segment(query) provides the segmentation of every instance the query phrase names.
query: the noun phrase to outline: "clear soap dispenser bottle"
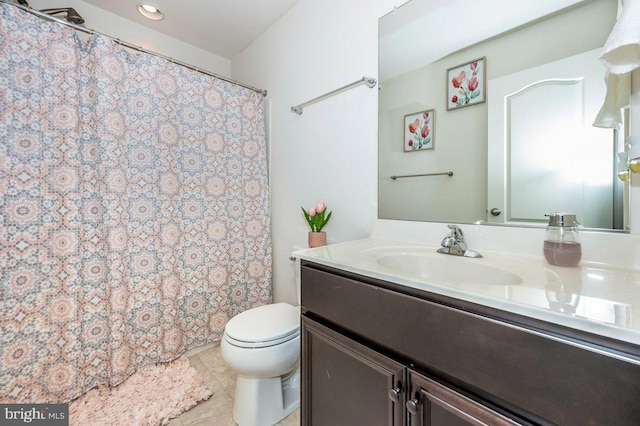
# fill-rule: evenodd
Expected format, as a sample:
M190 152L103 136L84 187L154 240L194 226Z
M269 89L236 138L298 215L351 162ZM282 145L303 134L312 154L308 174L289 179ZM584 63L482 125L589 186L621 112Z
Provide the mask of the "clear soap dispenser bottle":
M549 223L546 232L543 249L545 258L549 264L567 267L573 267L577 265L581 259L582 249L580 239L577 228L578 224L575 213L570 212L558 212L548 215Z

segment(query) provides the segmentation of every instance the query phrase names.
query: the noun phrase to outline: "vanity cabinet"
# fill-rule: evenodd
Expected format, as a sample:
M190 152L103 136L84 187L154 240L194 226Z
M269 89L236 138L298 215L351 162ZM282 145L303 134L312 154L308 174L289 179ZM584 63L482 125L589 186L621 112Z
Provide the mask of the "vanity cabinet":
M312 425L335 425L404 426L404 387L406 370L404 365L348 338L310 319L302 317L302 345L305 358L302 380L305 385L302 406L314 408L305 411L303 424Z
M303 425L332 425L403 426L408 419L411 426L462 426L486 424L496 426L511 426L519 424L419 373L409 369L402 364L303 316L302 321L302 341L304 358L303 381L305 390L303 394Z
M302 293L302 385L301 418L303 425L481 425L640 425L640 359L635 346L627 348L619 342L611 343L596 336L476 304L359 275L304 260L301 265Z
M409 370L408 377L408 394L410 399L405 403L409 418L408 424L412 426L459 426L480 425L503 426L515 426L524 424L510 419L438 382L415 371Z

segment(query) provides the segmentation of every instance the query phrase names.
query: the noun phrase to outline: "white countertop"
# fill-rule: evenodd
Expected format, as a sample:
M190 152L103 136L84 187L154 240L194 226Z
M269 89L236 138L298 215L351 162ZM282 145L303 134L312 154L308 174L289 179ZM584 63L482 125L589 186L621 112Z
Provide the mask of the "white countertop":
M293 252L295 257L320 264L422 290L506 311L627 342L640 345L640 270L606 266L599 263L582 262L575 268L558 267L547 264L543 257L511 255L481 251L483 258L476 259L435 253L438 247L397 240L371 238L335 244ZM479 268L496 268L521 278L519 283L512 285L496 285L471 283L467 281L445 280L425 278L415 271L402 270L384 266L380 259L388 255L407 255L432 257L448 266ZM447 259L439 260L440 256Z

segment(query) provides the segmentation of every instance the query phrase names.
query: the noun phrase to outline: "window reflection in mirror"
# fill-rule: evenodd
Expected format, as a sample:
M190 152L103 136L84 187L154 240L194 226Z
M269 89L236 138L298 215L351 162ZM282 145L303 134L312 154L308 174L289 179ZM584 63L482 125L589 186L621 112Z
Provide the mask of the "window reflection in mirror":
M501 35L489 36L484 29L493 22L487 14L481 37L462 49L452 42L453 53L439 51L442 40L459 38L466 25L453 25L458 21L453 14L449 23L444 18L442 8L422 6L420 10L434 21L415 25L416 4L425 0L413 0L380 20L379 163L379 218L390 219L470 223L480 221L530 226L546 226L545 212L575 210L579 220L587 227L607 229L627 229L628 186L617 178L615 153L624 149L624 126L617 134L611 129L598 129L591 126L604 98L604 68L598 60L598 54L616 20L617 0L567 1L575 4L552 13L538 11L525 25L522 5L545 3L534 0L518 2L519 8L511 29L504 28L504 19L499 21ZM486 57L487 102L447 112L446 70L479 57ZM435 132L438 142L431 151L403 152L404 115L432 108L436 110ZM509 96L527 86L555 76L541 78L533 77L518 89L504 88L502 83L554 64L562 70L555 78L577 83L560 85L556 95L547 92L548 87L515 98ZM502 122L497 130L490 131L489 116L494 104L516 106L510 113L519 115L515 122ZM416 65L415 60L424 44L433 44L428 62ZM564 64L584 55L595 62L588 67L576 65L571 71ZM442 175L391 180L390 176L437 173L453 171L453 176ZM519 136L529 144L527 148L512 146L516 138L505 137L515 127ZM438 35L431 33L422 38L417 28L432 28L442 22ZM404 50L413 57L414 62L400 60L399 52ZM549 194L559 194L559 184L567 192L552 199L544 199ZM403 8L411 12L411 18L402 19ZM550 162L560 164L560 169L548 170ZM542 128L542 121L547 121L556 128ZM495 6L494 11L504 17L505 10ZM511 162L496 163L495 155ZM386 66L385 59L394 58L392 66ZM558 116L562 110L571 114L566 118ZM497 154L490 144L503 147ZM449 2L461 7L465 0ZM501 211L497 217L490 214L492 209ZM471 9L477 8L477 2L470 0ZM535 158L541 159L536 167L531 166ZM591 156L584 156L586 151L598 152ZM384 53L393 46L393 55ZM409 37L403 40L400 36L403 32ZM537 112L527 106L535 104Z

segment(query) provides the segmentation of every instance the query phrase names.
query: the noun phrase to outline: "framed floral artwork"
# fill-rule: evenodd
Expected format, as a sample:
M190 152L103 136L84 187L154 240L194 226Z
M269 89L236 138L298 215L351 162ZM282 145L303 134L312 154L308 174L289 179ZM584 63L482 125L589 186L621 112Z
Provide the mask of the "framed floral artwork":
M482 57L461 65L447 69L447 111L486 102L486 57Z
M410 152L419 150L434 149L435 123L435 109L432 109L410 114L404 116L404 152Z

